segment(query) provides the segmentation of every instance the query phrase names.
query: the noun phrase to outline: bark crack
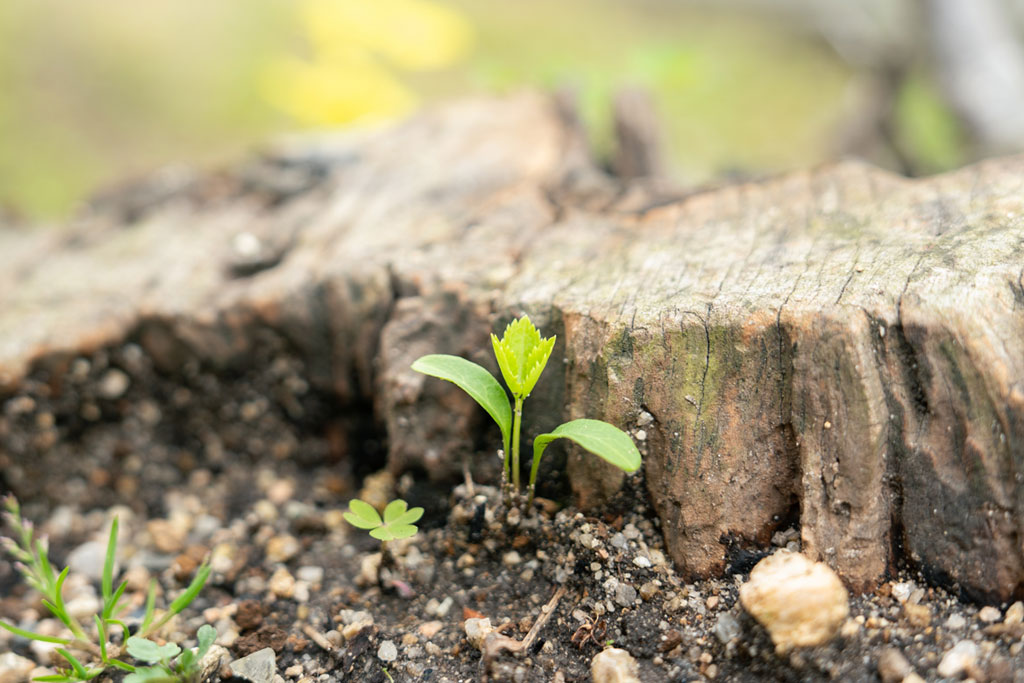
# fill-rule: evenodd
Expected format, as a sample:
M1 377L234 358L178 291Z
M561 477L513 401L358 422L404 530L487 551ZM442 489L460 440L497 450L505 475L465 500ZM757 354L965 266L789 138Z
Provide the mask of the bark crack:
M701 381L700 394L697 409L697 416L695 422L695 426L699 423L702 413L704 403L706 382L710 364L710 351L711 343L710 339L709 320L713 304L709 303L706 311L705 316L702 320L705 336L706 348L705 363Z
M839 304L848 286L855 276L857 272L858 264L860 253L860 248L858 247L855 253L852 266L848 276L844 282L838 295L835 301L835 305Z

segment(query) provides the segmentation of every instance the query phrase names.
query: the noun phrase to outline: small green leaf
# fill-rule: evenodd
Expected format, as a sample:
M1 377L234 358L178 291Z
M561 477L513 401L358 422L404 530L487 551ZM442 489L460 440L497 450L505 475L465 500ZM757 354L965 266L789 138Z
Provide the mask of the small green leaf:
M539 331L530 320L528 316L523 316L507 326L500 341L496 335L491 335L492 346L504 379L515 397L525 398L532 392L546 364L554 345L555 337L542 338Z
M534 452L530 483L531 489L534 484L541 457L548 444L552 441L561 438L569 439L588 451L600 457L611 464L627 472L635 472L641 466L641 455L630 436L615 426L599 420L579 419L561 425L550 433L540 435L534 439Z
M420 519L424 513L423 508L418 507L407 510L407 503L403 500L399 499L389 503L384 512L384 520L385 524L392 527L400 525L411 525Z
M134 658L152 664L167 660L179 654L181 650L177 644L173 643L168 643L162 646L148 639L135 636L128 638L126 648L128 653Z
M383 522L379 514L375 508L369 504L359 499L354 499L349 502L349 511L344 513L343 516L349 523L358 528L367 529L372 529L381 525Z
M195 654L190 648L182 651L174 663L174 668L178 671L186 671L194 665L195 661Z
M197 631L197 636L198 645L196 655L196 660L202 659L206 654L214 642L217 636L217 632L215 628L208 624L203 624Z
M416 526L410 524L408 525L385 525L372 530L369 532L371 536L385 542L395 540L407 538L414 535L419 531Z
M437 354L420 357L410 367L415 371L454 383L482 406L497 424L502 434L504 450L508 454L512 423L512 412L508 397L505 391L491 373L477 364L456 356Z
M394 539L402 539L410 537L414 535L419 531L417 526L410 524L397 524L387 527L389 528ZM422 508L415 508L419 510L422 512Z
M387 504L383 514L383 520L385 524L389 524L404 515L407 510L407 502L401 499L397 499Z

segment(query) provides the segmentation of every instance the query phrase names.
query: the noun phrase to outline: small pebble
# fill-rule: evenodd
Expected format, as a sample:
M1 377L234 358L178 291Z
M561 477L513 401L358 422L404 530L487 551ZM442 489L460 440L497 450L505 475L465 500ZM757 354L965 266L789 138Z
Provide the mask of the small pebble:
M29 680L30 674L36 666L34 661L11 652L6 652L0 655L0 681L13 683Z
M99 598L93 594L83 594L68 600L65 604L65 608L71 616L80 621L92 620L93 615L100 613L102 607Z
M718 618L714 628L715 635L722 644L727 644L740 636L742 632L742 629L739 621L731 612L726 612L721 614Z
M418 632L425 638L430 639L434 637L443 627L443 622L436 620L422 623L418 628Z
M1017 601L1012 604L1007 610L1004 619L1004 623L1008 625L1018 624L1024 622L1024 603Z
M72 574L77 573L96 581L101 580L105 561L105 544L98 541L88 541L74 548L67 556L67 563L71 570Z
M658 594L660 590L657 584L652 580L641 585L639 592L640 597L645 601L649 601Z
M915 627L924 628L930 625L932 616L930 610L927 606L908 602L903 605L903 609L905 617L910 624Z
M280 506L291 500L295 492L295 483L289 479L277 479L269 487L266 494L269 501L275 505Z
M489 618L471 618L466 620L464 627L467 639L472 645L478 649L482 649L484 640L488 634L494 631Z
M426 603L425 610L428 615L436 617L443 618L448 614L454 602L451 596L446 596L443 601L439 602L434 598L432 598Z
M324 568L319 566L311 566L307 565L298 568L296 572L296 578L313 585L321 584L324 574Z
M294 537L287 534L282 534L271 538L267 543L266 548L266 554L267 560L273 563L284 563L296 556L301 551L301 543Z
M637 600L637 590L628 584L624 584L620 583L616 588L614 598L616 603L623 607L629 607Z
M984 606L978 613L978 618L985 623L993 623L1001 619L1002 615L997 608L990 606Z
M362 586L371 586L377 584L382 560L382 554L378 552L365 555L360 559L360 570L356 580L357 585Z
M377 653L377 657L384 662L391 662L398 658L397 644L390 640L386 640L380 643Z
M912 582L900 582L898 583L892 584L891 591L892 597L901 603L905 603L915 588L915 584Z
M98 388L99 393L104 399L113 400L119 398L126 392L130 385L130 378L126 373L116 368L113 368L106 371L99 381Z
M282 567L275 571L268 582L268 588L276 597L285 599L290 598L295 594L296 582L294 578L288 570Z
M639 567L644 568L648 568L652 566L651 560L642 555L637 555L633 560L633 564Z
M944 654L937 668L939 676L945 678L953 678L974 665L978 656L978 647L973 641L962 640Z
M252 683L272 683L276 672L276 655L272 648L268 647L231 662L228 666L234 675L248 680Z
M886 647L880 654L877 665L879 675L884 683L899 683L912 673L913 669L906 657L898 649L891 647Z
M953 614L945 621L945 628L951 630L960 630L965 628L967 622L964 616L960 614Z

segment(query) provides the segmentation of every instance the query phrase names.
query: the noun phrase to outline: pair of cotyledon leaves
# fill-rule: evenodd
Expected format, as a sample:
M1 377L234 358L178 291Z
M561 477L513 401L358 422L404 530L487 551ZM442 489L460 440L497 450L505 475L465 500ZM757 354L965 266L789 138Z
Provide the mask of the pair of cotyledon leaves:
M418 530L414 523L422 517L424 510L420 507L408 508L406 501L399 499L390 502L384 509L383 518L373 506L359 499L353 499L349 504L349 511L343 513L344 518L355 527L369 530L371 536L382 541L388 541L407 538L416 534Z
M513 395L519 400L528 396L536 384L548 360L555 342L555 337L543 338L526 315L508 325L501 340L492 333L491 341L502 375ZM512 409L506 393L491 373L475 363L456 356L434 354L422 357L412 364L413 370L454 383L469 394L497 423L502 434L504 450L508 454L512 428ZM641 455L630 437L620 429L599 420L579 419L563 424L550 433L539 435L534 441L534 472L544 450L551 441L561 438L568 439L624 471L633 472L641 466Z

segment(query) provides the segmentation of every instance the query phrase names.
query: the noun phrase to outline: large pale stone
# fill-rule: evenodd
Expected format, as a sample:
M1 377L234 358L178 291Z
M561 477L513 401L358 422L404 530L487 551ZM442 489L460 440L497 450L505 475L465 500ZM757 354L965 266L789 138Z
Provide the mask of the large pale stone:
M743 606L769 633L779 652L784 653L796 647L821 645L832 639L849 613L847 592L836 574L825 564L812 561L798 553L780 551L760 561L751 572L749 579L740 589L740 599Z
M594 683L640 683L637 673L637 663L627 650L616 648L608 648L595 655L591 663L591 675Z

